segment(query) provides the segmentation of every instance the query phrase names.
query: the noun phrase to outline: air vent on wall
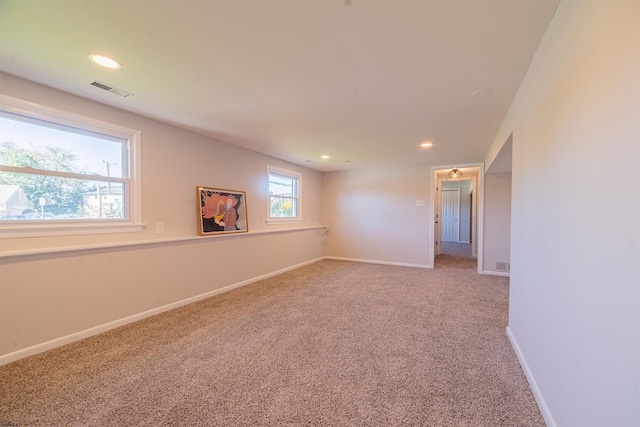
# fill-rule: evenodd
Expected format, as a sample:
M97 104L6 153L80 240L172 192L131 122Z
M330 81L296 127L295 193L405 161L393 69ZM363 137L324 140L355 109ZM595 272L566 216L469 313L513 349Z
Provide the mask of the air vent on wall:
M501 271L510 271L510 264L509 262L505 262L497 261L496 264L496 270Z
M91 83L91 85L104 90L123 97L128 97L133 95L133 94L126 91L120 89L114 88L108 85L95 81Z

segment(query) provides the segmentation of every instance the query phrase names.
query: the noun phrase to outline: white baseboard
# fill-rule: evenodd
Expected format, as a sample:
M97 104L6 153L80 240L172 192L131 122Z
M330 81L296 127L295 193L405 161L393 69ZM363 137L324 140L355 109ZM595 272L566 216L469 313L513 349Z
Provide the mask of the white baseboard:
M483 270L482 269L481 274L493 275L497 276L510 277L510 272L499 271L491 270Z
M74 333L42 343L0 356L0 366L20 359L68 344L139 320L189 304L253 283L257 281L261 280L320 261L325 258L318 258L313 260L308 261L269 273L262 275L218 289L149 310Z
M509 327L507 327L506 332L509 339L518 359L526 377L542 415L548 427L555 427L557 426L542 394L521 350L514 335Z
M399 266L432 269L434 267L430 265L402 263L381 261L375 260L359 259L339 257L329 256L325 256L324 259L338 260L345 261L357 262L377 264Z

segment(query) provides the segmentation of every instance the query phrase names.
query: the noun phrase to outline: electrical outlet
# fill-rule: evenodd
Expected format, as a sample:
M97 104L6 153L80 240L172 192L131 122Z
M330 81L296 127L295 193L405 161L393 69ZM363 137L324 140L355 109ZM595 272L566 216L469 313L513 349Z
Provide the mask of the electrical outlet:
M164 233L164 223L156 223L156 232L157 234L161 234Z

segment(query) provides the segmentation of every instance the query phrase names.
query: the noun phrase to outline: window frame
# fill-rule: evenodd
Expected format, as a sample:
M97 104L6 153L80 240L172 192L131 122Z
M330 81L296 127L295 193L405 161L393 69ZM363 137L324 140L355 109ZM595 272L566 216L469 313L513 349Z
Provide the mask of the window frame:
M297 223L302 222L302 174L298 172L270 165L267 165L267 217L266 224L291 223ZM294 179L296 183L295 187L296 195L290 198L295 201L296 209L296 216L288 217L271 217L271 209L272 197L269 191L269 184L272 174Z
M12 97L4 94L0 94L0 111L24 117L27 122L31 119L35 122L45 121L64 126L125 140L123 157L128 161L125 170L129 176L121 178L100 176L100 182L123 183L125 195L123 202L125 207L125 218L93 219L66 219L57 221L49 220L10 220L0 221L0 238L13 238L114 233L143 231L144 226L142 222L141 179L141 160L140 156L141 132L136 130L54 108ZM49 171L43 175L82 178L82 175L78 175ZM2 171L24 173L24 168L0 165Z

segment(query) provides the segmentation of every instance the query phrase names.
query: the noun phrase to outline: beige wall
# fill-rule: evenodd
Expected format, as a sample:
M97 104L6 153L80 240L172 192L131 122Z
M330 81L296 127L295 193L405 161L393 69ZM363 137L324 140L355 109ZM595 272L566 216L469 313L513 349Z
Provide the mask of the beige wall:
M493 174L489 173L485 174L484 187L484 231L485 237L483 243L483 271L495 273L497 271L496 266L496 262L510 262L510 239L511 217L511 172Z
M295 227L318 225L321 217L321 173L223 143L204 136L3 74L1 90L4 94L142 131L142 161L143 221L148 226L143 232L63 237L5 239L0 242L0 357L57 340L152 310L320 258L324 255L324 237L321 229L266 233L258 233L292 227L261 225L267 214L267 163L303 173L303 222ZM246 191L250 233L230 236L197 237L196 186L208 186ZM67 252L53 252L49 254L12 256L18 253L52 248L78 249ZM155 225L158 221L164 224L165 233L157 235ZM87 250L82 248L114 244L115 248Z
M333 257L420 266L431 266L433 238L429 227L433 209L430 205L432 183L429 175L430 169L428 165L418 165L327 173L323 174L323 216L328 219L330 229L326 254ZM424 206L416 206L416 200L426 201Z
M640 426L640 269L640 198L638 192L636 165L640 159L640 1L562 1L534 58L527 75L496 138L494 154L513 132L513 145L510 315L508 332L549 426ZM614 181L608 178L613 172L616 176Z

